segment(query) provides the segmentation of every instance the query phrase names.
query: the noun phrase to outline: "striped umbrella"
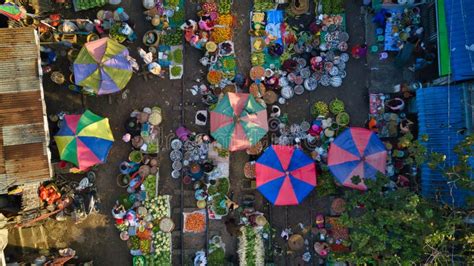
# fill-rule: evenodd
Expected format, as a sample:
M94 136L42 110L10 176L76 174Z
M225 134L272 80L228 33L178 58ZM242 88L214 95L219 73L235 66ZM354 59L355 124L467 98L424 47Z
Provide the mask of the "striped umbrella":
M132 67L128 59L129 52L126 47L117 42L116 40L108 38L103 38L98 40L86 43L79 53L74 63L74 76L76 85L92 89L95 93L100 95L118 92L126 86L132 76Z
M267 113L265 107L258 103L252 95L243 93L227 93L217 104L210 114L210 119L211 135L224 147L232 151L240 150L248 148L256 144L261 138L265 136L268 130Z
M256 178L257 188L273 205L296 205L302 202L305 197L311 192L316 185L316 172L314 160L309 157L300 149L290 146L271 145L265 151L256 162Z
M351 127L343 132L331 143L328 154L328 166L331 172L342 185L361 190L368 189L364 183L364 179L375 179L377 172L385 173L387 153L385 146L374 132L364 128ZM360 177L361 182L355 185L352 180L354 176Z
M64 119L59 131L54 137L57 144L61 160L70 162L77 166L79 169L84 170L94 165L105 162L110 149L114 140L109 124L108 118L101 117L88 110L81 115L65 115Z

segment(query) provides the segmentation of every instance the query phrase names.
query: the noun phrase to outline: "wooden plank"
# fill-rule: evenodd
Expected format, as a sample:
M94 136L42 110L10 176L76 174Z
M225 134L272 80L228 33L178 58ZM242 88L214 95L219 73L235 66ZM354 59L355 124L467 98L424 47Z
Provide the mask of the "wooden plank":
M3 134L3 146L16 146L26 144L39 143L43 143L45 140L45 134L44 130L43 123L36 123L32 124L27 124L7 126L3 126L2 130Z
M17 160L40 157L46 156L44 149L44 144L42 143L30 143L32 144L27 144L11 146L7 146L3 148L4 156L7 160Z
M42 106L41 92L39 90L37 91L18 93L10 93L0 94L0 110L19 109L23 109L34 106Z
M45 180L51 179L51 175L50 177L49 172L47 169L41 169L39 170L35 170L27 172L16 173L8 175L9 182L12 182L16 180L18 184L22 184L28 182L39 182Z
M43 112L41 107L41 110L30 111L26 112L0 113L0 125L14 125L23 124L38 123L43 121Z
M36 91L40 89L40 81L37 77L31 76L26 77L22 76L20 77L16 77L9 79L4 79L0 78L0 93L16 93L30 91Z
M30 176L32 172L45 170L45 171L49 172L49 167L46 156L43 156L45 157L39 160L30 161L32 160L5 160L5 166L7 175L12 176Z

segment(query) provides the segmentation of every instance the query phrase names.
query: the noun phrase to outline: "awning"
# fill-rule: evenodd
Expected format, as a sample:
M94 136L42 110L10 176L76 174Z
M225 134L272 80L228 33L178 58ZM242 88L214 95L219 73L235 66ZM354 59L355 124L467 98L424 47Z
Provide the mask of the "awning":
M429 152L436 152L446 155L446 162L449 166L457 163L457 157L453 150L455 146L463 140L469 134L466 130L466 115L465 108L464 89L461 84L460 86L454 86L423 88L417 90L416 103L418 111L419 136L428 135L428 141L422 142ZM452 194L456 205L461 207L466 205L465 199L467 195L474 193L463 190L447 182L447 180L439 169L432 170L426 164L421 167L421 178L422 194L424 197L433 199L437 198L450 205L452 201L450 194L452 188Z
M451 74L453 81L460 81L474 79L474 1L456 0L437 0L438 33L439 65L440 67L439 72L440 76L445 76Z

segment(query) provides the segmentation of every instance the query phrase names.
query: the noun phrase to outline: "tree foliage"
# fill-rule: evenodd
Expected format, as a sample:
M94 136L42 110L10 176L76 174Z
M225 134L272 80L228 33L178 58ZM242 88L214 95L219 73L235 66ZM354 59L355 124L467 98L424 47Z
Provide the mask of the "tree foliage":
M384 186L388 183L389 179L384 176L380 176L375 180L365 180L368 190L364 192L352 190L347 192L346 196L348 204L346 210L342 215L342 223L350 229L350 240L347 244L351 246L350 253L334 255L339 259L343 259L353 263L360 264L366 263L387 265L431 263L445 264L451 260L453 251L469 261L468 252L474 250L474 243L466 241L473 238L472 232L468 230L462 220L465 213L458 211L454 212L448 206L441 206L425 200L415 193L405 188L400 188L393 191L386 190Z

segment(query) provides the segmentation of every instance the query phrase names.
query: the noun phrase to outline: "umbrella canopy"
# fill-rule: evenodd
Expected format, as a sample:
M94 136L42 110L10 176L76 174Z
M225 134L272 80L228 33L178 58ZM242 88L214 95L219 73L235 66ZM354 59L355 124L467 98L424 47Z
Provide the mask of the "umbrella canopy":
M331 172L342 185L361 190L368 189L364 183L364 179L375 179L377 172L385 173L386 160L387 156L387 152L384 145L374 132L367 129L354 127L346 130L339 135L330 145L328 156L328 165ZM354 176L360 176L361 182L355 185L351 179Z
M7 3L0 5L0 14L7 16L7 17L17 21L19 21L26 13L21 10L20 7L14 4L9 2L10 3Z
M129 52L126 47L117 42L116 40L108 38L103 38L98 40L86 43L79 53L74 63L74 73L75 83L80 86L91 88L97 94L108 94L117 92L124 88L132 77L132 67L128 59Z
M92 166L105 161L114 140L109 124L108 118L104 118L95 114L88 110L81 115L65 115L64 119L59 131L54 137L57 144L61 160L67 161L72 163L82 170L84 170Z
M227 93L217 104L210 114L210 119L211 135L222 145L231 151L246 149L256 144L268 132L267 113L265 107L258 103L252 95L243 93Z
M311 192L316 185L316 173L314 161L301 150L292 146L271 145L265 151L256 162L256 178L257 188L273 205L297 205Z

